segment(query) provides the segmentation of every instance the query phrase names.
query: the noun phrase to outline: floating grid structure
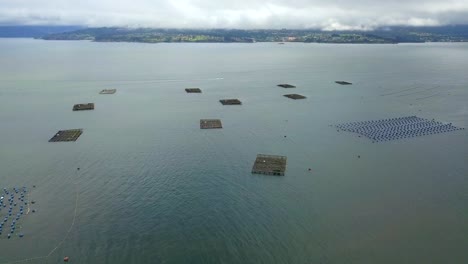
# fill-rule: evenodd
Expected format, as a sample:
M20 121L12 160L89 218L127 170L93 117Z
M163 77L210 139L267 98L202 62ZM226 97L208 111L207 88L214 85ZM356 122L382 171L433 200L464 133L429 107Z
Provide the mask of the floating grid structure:
M240 100L236 99L224 99L220 100L221 104L226 105L240 105L243 103Z
M277 86L284 88L296 88L296 86L289 84L278 84Z
M222 125L221 120L217 119L201 119L200 122L200 128L203 129L221 129L222 127Z
M285 94L287 95L282 95L288 98L296 100L301 99L305 99L306 97L302 95L296 94Z
M187 88L184 90L188 93L202 93L202 92L200 88Z
M73 111L90 110L94 110L94 103L88 103L86 104L75 104L73 107Z
M116 89L104 89L99 93L102 94L114 94L116 93Z
M351 82L343 81L335 81L335 83L342 85L352 85L352 83Z
M272 155L258 154L252 169L252 173L255 174L273 175L280 176L284 176L286 169L287 157L283 156Z
M335 126L343 131L354 132L373 140L373 142L387 141L420 136L442 133L447 132L464 129L453 126L452 123L445 124L437 121L422 118L415 116L407 116L409 117L404 117L380 120L346 123Z
M69 130L61 130L56 133L49 141L50 142L65 142L76 141L81 135L83 131L82 129L73 129Z
M0 191L0 239L6 238L10 239L14 237L23 237L24 235L21 231L22 227L21 222L25 215L29 214L29 210L28 191L26 187L18 188L15 187L11 189L3 188L3 191Z

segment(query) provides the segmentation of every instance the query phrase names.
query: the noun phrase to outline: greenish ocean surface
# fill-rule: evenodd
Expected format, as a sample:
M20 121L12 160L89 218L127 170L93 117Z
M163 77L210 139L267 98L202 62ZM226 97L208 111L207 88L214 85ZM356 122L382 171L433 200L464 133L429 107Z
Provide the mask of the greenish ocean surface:
M26 215L19 225L24 238L0 236L0 264L37 257L28 263L61 263L64 256L70 256L70 263L319 263L327 264L426 263L468 263L468 145L467 130L373 144L370 140L351 133L336 131L335 124L415 115L468 128L468 44L335 45L331 44L169 44L97 43L81 41L47 41L28 39L0 39L0 189L27 186L36 212ZM284 177L250 174L256 155L261 153L288 156L287 172ZM47 142L59 129L85 129L77 142L51 143ZM224 126L222 130L199 130L199 119L220 118ZM72 112L73 104L95 102L95 111ZM222 106L218 99L239 98L243 106ZM292 100L281 96L288 93L307 95L306 100ZM186 87L201 87L203 94L185 94ZM101 89L118 89L115 95L99 95ZM277 87L278 83L292 83L298 88L286 89ZM352 81L352 86L336 85L335 80Z

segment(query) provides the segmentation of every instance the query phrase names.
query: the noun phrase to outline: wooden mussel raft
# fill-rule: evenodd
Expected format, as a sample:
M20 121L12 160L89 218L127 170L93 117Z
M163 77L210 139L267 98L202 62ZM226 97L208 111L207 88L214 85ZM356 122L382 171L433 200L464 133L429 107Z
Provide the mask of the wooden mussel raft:
M104 89L99 93L102 94L114 94L116 93L116 89Z
M272 155L258 154L252 169L252 173L255 174L273 175L278 176L284 176L286 170L287 158L288 157L282 156Z
M305 99L306 97L302 95L296 94L285 94L287 95L282 95L288 98L296 100L301 99Z
M200 88L187 88L184 90L188 93L202 93L202 92Z
M223 100L219 100L221 104L226 105L240 105L243 103L240 100L236 99L221 99Z
M94 110L94 103L88 103L86 104L75 104L73 107L73 111L88 110Z
M351 82L343 81L335 81L335 83L342 85L352 85L352 83Z
M201 119L200 122L200 129L221 129L222 127L222 125L221 120L217 119Z
M49 141L50 142L65 142L76 141L81 135L83 131L82 129L73 129L69 130L61 130L56 133Z
M278 84L277 86L284 88L296 88L296 86L289 84Z

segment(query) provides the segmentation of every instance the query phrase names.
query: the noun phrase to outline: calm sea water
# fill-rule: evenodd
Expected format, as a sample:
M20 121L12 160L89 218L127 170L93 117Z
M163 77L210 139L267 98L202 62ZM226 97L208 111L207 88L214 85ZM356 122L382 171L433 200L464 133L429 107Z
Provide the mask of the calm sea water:
M468 149L467 130L376 144L352 134L336 131L331 124L415 115L468 127L468 44L346 45L257 43L253 44L157 44L61 42L26 39L0 39L0 187L28 186L37 212L26 216L20 226L25 238L0 239L0 263L39 257L30 263L59 263L67 255L73 263L400 263L468 263ZM253 175L249 172L258 153L288 156L286 177ZM48 139L59 129L84 128L84 133L76 143L49 143ZM201 118L221 118L223 130L199 130ZM95 111L71 112L73 103L96 103ZM223 106L217 101L224 98L240 98L243 106ZM292 91L304 95L308 99L295 101L281 96ZM299 88L290 91L275 86L279 83L293 83ZM201 87L203 94L185 94L185 87ZM118 89L115 95L98 95L100 89ZM335 85L334 80L352 81L352 86Z

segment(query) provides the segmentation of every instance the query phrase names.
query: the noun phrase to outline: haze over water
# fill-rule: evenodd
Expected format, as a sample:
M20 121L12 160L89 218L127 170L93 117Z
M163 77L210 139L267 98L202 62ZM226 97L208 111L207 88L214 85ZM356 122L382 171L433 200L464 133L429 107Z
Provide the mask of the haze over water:
M28 186L37 212L24 218L21 229L25 237L7 240L3 234L0 240L0 263L50 255L31 263L57 263L68 255L73 263L400 263L468 263L468 151L467 130L373 144L370 140L351 133L335 131L334 124L416 115L468 128L468 44L344 45L320 44L156 44L41 41L29 39L0 39L0 188ZM261 153L288 156L287 170L284 177L250 174L256 155ZM73 143L48 143L49 139L60 129L84 128L83 136ZM199 130L199 118L221 118L222 130ZM95 102L95 111L72 112L73 104ZM221 106L218 99L239 98L243 106ZM292 100L281 96L288 93L307 95L306 100ZM185 94L186 87L201 87L203 94ZM98 95L99 90L117 88L115 95ZM297 89L276 88L278 83L293 83ZM352 81L352 86L338 86L334 80Z

